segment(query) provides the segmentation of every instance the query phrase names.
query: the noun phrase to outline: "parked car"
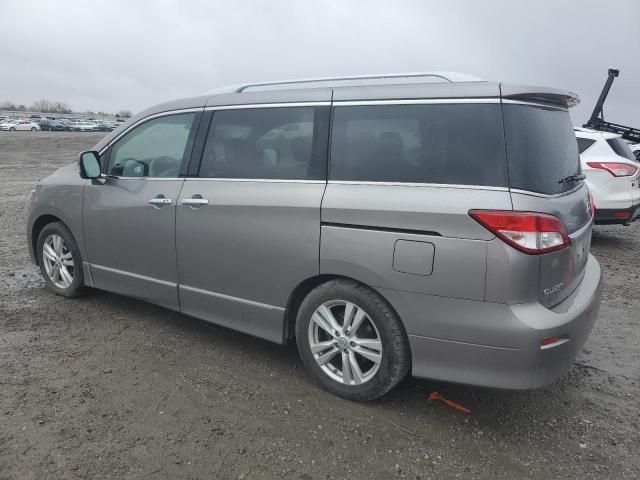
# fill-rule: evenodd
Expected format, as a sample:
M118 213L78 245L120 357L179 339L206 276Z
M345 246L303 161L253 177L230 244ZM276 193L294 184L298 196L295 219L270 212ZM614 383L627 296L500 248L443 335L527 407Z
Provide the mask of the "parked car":
M64 118L66 119L60 119L58 122L57 130L58 129L62 131L71 131L72 129L72 124L71 120Z
M18 121L17 119L10 119L8 118L1 121L0 122L0 130L10 130L10 128L15 127Z
M96 131L98 130L98 126L95 122L84 120L79 120L72 124L72 130L77 131L83 132L88 131Z
M617 134L593 130L585 128L576 128L575 131L578 142L582 168L587 183L594 199L596 224L628 224L636 220L640 215L640 167L627 143Z
M113 127L109 123L101 121L96 121L97 131L105 132L109 132L113 130Z
M17 120L8 120L1 124L0 125L0 130L15 131L40 131L40 126L36 123L28 119L19 119Z
M39 124L41 130L46 131L51 131L58 130L59 122L58 120L54 119L45 118L41 120L40 119Z
M369 77L354 79L346 89L342 80L316 81L315 88L301 89L293 82L230 89L221 94L176 101L147 109L101 140L78 160L42 181L34 191L28 223L28 247L51 291L74 298L87 286L131 296L278 343L296 342L307 371L327 390L353 400L369 400L387 393L410 371L415 376L494 387L524 389L548 384L567 372L594 325L600 304L601 270L590 249L593 214L588 188L581 175L577 145L568 110L579 99L567 91L483 82L459 82L450 74L451 83L431 83L412 77L414 84L372 84Z

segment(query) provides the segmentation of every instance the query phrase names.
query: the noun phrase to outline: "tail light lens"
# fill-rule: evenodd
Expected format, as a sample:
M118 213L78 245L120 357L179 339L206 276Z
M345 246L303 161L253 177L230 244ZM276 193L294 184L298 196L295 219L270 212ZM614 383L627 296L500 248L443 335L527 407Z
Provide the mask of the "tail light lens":
M470 210L469 215L488 230L514 248L524 253L533 255L547 253L563 249L569 245L569 238L566 228L560 219L552 215L542 213L509 211L485 210Z
M619 177L632 176L637 172L638 168L635 166L626 163L610 162L587 162L587 165L592 168L605 170L615 177Z

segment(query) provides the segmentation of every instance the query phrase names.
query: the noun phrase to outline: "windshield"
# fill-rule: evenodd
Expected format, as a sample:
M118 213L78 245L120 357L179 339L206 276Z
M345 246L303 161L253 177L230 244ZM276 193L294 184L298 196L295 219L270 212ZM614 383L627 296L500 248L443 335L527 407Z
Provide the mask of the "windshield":
M607 139L607 142L614 152L618 155L629 160L636 161L635 157L629 146L622 138L618 137L618 138Z
M581 180L573 176L581 174L576 137L568 111L549 107L508 104L504 104L503 107L510 187L512 188L548 194L558 194L575 188Z

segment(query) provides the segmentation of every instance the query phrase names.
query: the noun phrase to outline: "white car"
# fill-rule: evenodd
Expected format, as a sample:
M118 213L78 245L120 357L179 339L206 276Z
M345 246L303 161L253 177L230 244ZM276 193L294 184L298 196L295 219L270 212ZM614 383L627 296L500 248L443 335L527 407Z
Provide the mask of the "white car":
M6 120L0 123L0 130L11 131L40 131L40 126L36 123L30 120L20 119L21 120L11 119L10 120Z
M92 121L80 120L75 122L71 125L71 129L75 131L96 131L99 129L98 124Z
M640 217L640 167L627 143L617 134L576 127L575 131L578 143L583 174L586 176L586 182L592 194L595 208L595 224L628 224Z

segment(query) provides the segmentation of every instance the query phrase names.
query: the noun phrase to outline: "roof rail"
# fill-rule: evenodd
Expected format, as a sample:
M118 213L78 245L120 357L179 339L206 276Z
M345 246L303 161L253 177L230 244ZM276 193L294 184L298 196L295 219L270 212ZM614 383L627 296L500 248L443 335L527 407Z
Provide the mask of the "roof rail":
M288 80L261 82L228 86L213 90L209 92L210 94L233 93L240 93L245 91L249 88L294 85L313 83L338 82L344 81L390 79L435 78L445 82L453 83L456 82L478 82L484 80L475 76L463 73L435 71L432 72L392 73L380 74L374 74L347 76L296 79Z

